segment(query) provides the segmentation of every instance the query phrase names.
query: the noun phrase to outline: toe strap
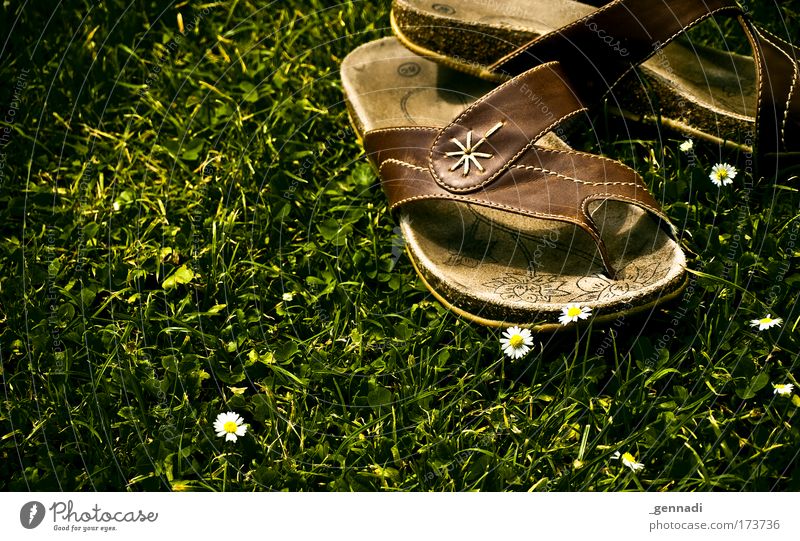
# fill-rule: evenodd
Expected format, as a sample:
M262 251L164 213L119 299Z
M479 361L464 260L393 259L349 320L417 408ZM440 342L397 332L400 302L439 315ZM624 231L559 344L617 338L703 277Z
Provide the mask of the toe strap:
M383 188L389 199L391 210L424 200L448 200L486 207L535 218L571 223L581 228L594 240L608 277L615 278L616 270L589 209L591 202L611 200L632 204L644 209L660 221L668 232L674 232L671 225L636 173L622 164L601 157L570 151L558 151L534 146L526 154L523 159L479 191L467 193L455 193L442 187L426 167L398 159L386 159L380 167Z

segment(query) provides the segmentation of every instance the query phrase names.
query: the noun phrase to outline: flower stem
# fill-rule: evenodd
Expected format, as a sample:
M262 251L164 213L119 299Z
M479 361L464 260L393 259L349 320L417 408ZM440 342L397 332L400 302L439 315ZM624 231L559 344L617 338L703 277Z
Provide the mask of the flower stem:
M226 491L227 478L228 468L228 461L226 456L225 458L223 474L223 479L222 492Z

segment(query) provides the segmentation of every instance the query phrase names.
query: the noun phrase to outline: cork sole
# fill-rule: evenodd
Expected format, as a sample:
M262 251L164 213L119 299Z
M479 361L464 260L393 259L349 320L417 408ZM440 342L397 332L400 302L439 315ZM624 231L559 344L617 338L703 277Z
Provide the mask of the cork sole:
M517 324L545 332L559 329L558 318L564 305L575 301L591 308L597 319L606 320L653 307L676 296L685 283L685 257L679 246L641 209L620 202L601 202L591 209L619 274L619 280L606 279L594 242L582 230L570 224L526 217L452 201L422 201L403 206L397 213L407 253L421 278L435 297L454 312L480 324L498 326ZM445 127L475 100L491 89L492 85L413 54L392 37L360 46L343 61L340 73L352 121L359 135L378 128L417 126ZM564 143L550 133L538 145L564 149Z
M750 152L755 123L756 93L755 65L753 58L693 44L682 36L663 49L620 81L609 96L610 109L630 119L660 124L690 136ZM490 65L523 44L583 17L597 9L592 6L568 0L508 0L502 3L479 0L449 0L446 4L423 0L393 0L392 26L401 42L416 53L456 69L490 80L498 80L498 76L489 70Z

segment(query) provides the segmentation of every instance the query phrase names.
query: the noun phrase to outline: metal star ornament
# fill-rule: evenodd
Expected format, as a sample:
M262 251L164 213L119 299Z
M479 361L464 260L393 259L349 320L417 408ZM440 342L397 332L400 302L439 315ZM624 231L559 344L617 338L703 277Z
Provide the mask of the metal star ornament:
M467 176L470 172L472 164L481 172L485 170L477 159L489 159L493 157L493 154L477 151L480 146L486 142L488 138L499 130L504 125L501 121L487 131L481 139L473 145L472 140L474 131L470 130L467 134L465 143L463 145L456 137L450 140L458 146L460 150L446 153L447 157L458 158L457 162L449 170L454 171L463 166L462 176Z

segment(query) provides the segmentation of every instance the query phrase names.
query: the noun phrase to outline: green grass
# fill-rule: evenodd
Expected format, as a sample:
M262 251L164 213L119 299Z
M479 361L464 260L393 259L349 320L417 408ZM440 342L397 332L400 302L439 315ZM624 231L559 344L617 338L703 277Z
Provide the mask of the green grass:
M397 259L395 223L348 123L338 76L338 63L357 45L388 34L388 2L180 2L116 1L3 5L0 105L9 110L15 85L24 79L4 153L0 194L0 489L17 490L799 490L800 399L773 396L771 383L798 382L800 196L796 177L759 181L743 176L721 193L706 178L713 163L738 159L732 152L698 144L697 158L691 162L677 150L680 136L645 129L634 134L597 112L600 148L588 128L571 142L580 148L602 152L638 168L680 230L692 271L691 287L670 308L596 327L539 338L533 352L518 362L501 358L498 331L466 323L441 307L426 291L404 255ZM235 444L225 443L211 430L215 416L230 409L244 416L250 431ZM747 322L768 312L785 319L782 327L758 333ZM646 469L634 474L609 457L616 450L632 452ZM774 5L756 7L756 17L781 33ZM797 2L780 6L789 28L798 28ZM182 13L186 34L178 33L177 14ZM659 168L644 161L652 149Z

